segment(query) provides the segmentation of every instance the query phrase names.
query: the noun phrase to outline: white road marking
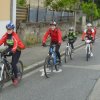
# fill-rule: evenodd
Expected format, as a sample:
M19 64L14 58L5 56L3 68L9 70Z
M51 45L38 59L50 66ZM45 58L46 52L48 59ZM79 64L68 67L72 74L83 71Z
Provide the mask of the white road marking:
M40 76L44 76L45 75L44 70L45 69L42 69L40 70L41 74ZM59 71L53 70L54 73L58 73L62 72L62 69L57 70ZM48 68L47 71L48 75L50 72L50 70Z

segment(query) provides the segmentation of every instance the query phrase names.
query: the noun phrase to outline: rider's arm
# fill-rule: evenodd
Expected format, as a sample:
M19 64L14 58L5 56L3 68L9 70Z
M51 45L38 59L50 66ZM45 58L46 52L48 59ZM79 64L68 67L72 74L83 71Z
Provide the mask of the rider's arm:
M82 39L83 41L86 35L86 32L84 31L83 30L82 37Z
M16 37L14 36L13 35L14 44L12 49L13 53L14 51L15 53L18 46L18 41Z
M1 45L6 42L7 36L7 34L5 34L5 36L4 34L0 40L0 45Z
M58 43L61 44L62 40L62 33L60 29L58 29Z
M45 43L48 37L50 32L49 31L49 30L44 34L42 42Z
M93 28L92 31L92 37L94 41L95 36L95 32Z

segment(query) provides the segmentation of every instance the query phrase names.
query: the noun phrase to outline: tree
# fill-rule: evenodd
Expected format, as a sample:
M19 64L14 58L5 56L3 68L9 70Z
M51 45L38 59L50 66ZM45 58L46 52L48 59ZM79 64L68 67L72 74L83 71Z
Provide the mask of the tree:
M78 4L79 0L45 0L44 3L46 7L49 7L54 10L64 10L71 9L71 10L75 9L75 5Z
M17 0L17 5L20 6L25 6L26 4L26 0Z
M83 12L87 15L87 19L90 21L92 21L94 19L98 18L99 16L98 10L96 4L92 2L83 2L82 4L82 8Z

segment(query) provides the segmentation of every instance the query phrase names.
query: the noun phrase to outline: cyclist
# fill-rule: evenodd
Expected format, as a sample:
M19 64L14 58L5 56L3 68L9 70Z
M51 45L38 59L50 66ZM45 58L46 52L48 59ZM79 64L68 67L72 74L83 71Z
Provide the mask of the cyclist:
M9 53L12 57L12 65L14 76L14 77L13 81L12 81L14 85L17 85L18 83L18 77L19 79L18 74L18 70L16 65L20 57L21 53L21 49L24 49L25 47L25 46L22 42L18 36L16 32L14 32L15 25L14 27L14 25L11 21L10 23L6 25L7 32L4 34L0 40L0 45L2 45L3 44L8 46L8 47L5 51L4 49L4 53Z
M60 52L59 53L60 46L62 42L62 34L61 30L57 27L57 25L55 21L53 21L50 23L50 27L44 35L43 38L42 42L42 46L43 46L47 45L45 44L48 37L49 35L51 39L50 46L52 46L54 44L56 44L56 52L60 63L61 63L61 59Z
M68 38L68 41L71 46L73 52L74 48L74 45L73 45L77 38L75 31L74 33L74 29L75 28L71 27L70 26L68 34L64 36L64 39L63 40L67 38Z
M83 42L85 37L86 37L90 40L92 41L90 45L91 45L91 56L93 56L92 49L92 44L94 40L94 29L92 28L92 24L90 23L87 24L87 29L84 30L82 34L82 40Z

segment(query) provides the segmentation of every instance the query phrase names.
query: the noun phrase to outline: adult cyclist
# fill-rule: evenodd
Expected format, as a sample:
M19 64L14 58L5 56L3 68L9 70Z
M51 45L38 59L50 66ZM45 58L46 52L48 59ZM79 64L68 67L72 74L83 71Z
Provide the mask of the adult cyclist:
M11 21L10 23L6 25L7 32L4 34L0 40L0 45L2 45L3 44L8 46L8 47L5 51L4 49L4 53L8 53L11 54L12 58L12 65L14 76L15 77L13 81L12 81L14 85L17 85L18 83L18 70L16 65L20 57L21 53L21 49L24 49L25 47L25 46L22 42L18 36L16 32L14 32L15 25L14 27L14 25Z
M56 51L60 64L61 62L61 58L59 50L62 42L62 34L61 30L57 27L57 25L55 21L53 21L50 23L50 27L44 35L43 37L42 44L43 46L47 45L45 44L48 37L49 35L51 40L50 43L50 47L54 44L56 44Z
M82 36L82 42L86 36L89 40L91 40L92 41L90 45L91 45L91 56L93 56L92 49L92 44L94 40L94 29L92 28L92 24L90 23L87 24L87 29L84 30Z

